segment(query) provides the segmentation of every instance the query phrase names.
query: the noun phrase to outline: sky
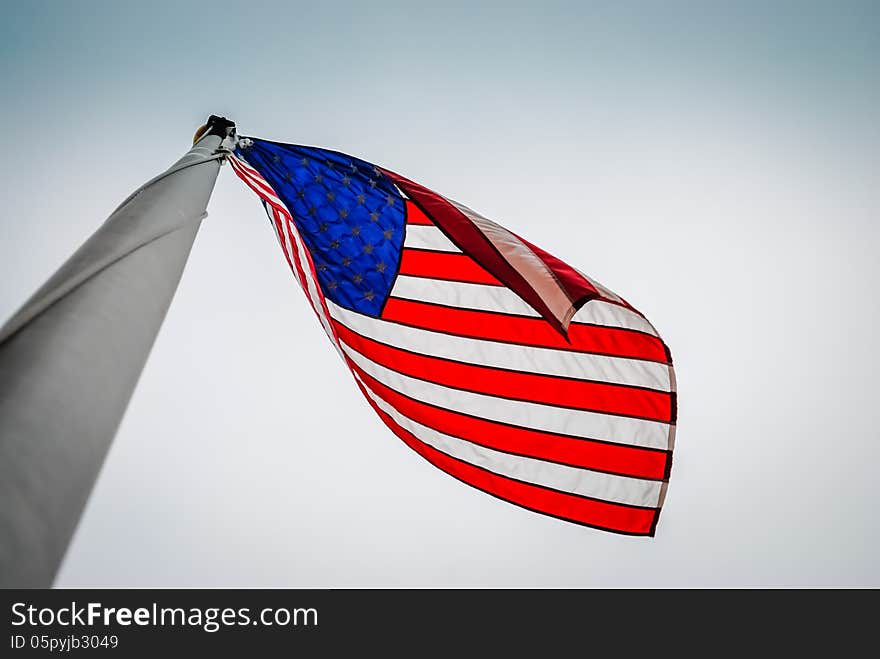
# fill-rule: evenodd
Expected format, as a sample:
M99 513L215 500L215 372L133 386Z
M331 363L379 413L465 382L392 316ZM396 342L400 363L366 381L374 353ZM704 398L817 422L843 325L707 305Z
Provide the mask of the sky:
M880 450L876 339L880 189L880 6L874 2L626 2L442 3L4 2L0 38L3 212L0 216L0 316L7 318L91 234L127 195L187 151L193 131L212 113L233 118L242 134L340 150L390 168L466 204L588 273L644 311L672 349L678 382L679 420L671 482L656 538L620 537L531 513L471 489L429 465L392 435L364 402L293 279L257 200L224 166L180 286L58 576L57 586L354 587L695 587L880 586L876 473Z

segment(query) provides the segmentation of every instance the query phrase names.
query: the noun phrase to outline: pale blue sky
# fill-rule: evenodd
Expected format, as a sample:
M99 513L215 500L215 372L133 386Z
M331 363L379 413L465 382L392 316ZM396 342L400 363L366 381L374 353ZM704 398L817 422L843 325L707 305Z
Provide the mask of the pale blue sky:
M131 191L185 152L193 131L209 113L227 114L245 134L338 149L390 167L473 207L588 272L645 311L673 349L679 378L681 415L672 480L657 537L650 541L612 536L527 513L467 488L421 461L374 419L297 291L256 200L224 169L182 283L60 575L60 585L306 586L461 585L557 586L879 585L876 469L880 454L876 347L880 182L880 6L875 2L272 3L4 2L0 38L3 210L0 228L0 315L7 317Z

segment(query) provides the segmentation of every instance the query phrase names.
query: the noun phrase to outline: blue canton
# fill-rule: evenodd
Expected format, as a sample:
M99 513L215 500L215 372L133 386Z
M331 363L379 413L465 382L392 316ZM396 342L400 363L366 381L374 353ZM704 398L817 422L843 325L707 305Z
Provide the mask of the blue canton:
M247 146L235 152L263 176L290 211L297 228L313 259L321 289L326 297L341 306L374 316L379 316L394 283L401 257L405 228L405 203L395 186L373 165L340 153L316 148L282 144L250 138Z

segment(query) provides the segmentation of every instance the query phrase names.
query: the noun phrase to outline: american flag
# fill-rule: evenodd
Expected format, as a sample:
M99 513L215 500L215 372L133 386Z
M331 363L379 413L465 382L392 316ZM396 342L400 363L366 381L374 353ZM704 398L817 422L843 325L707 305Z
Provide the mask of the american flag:
M669 350L645 317L620 297L586 275L470 209L386 169L335 151L243 137L230 161L235 172L261 199L289 264L325 330L372 408L397 437L435 466L471 486L526 509L587 526L630 535L654 535L671 468L676 416L675 380Z

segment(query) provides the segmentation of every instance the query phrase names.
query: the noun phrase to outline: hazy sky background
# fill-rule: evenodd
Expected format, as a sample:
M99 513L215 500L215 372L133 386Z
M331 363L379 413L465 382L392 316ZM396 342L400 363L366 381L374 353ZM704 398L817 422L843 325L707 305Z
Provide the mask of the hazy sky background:
M880 231L880 2L777 2L293 3L178 2L4 2L0 39L3 209L0 221L0 317L7 318L130 192L186 152L193 130L212 112L236 119L243 134L337 149L382 164L471 206L589 273L643 310L672 347L678 377L680 413L674 469L656 538L620 537L533 514L471 489L430 466L393 436L368 407L314 317L290 272L256 198L224 167L183 279L60 574L60 586L687 586L880 585L877 467L880 456L877 335Z

